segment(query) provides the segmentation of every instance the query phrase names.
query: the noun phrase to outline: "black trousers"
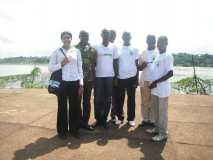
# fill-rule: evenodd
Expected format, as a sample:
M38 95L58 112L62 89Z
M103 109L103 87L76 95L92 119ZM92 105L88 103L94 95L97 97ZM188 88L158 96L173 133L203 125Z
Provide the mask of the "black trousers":
M127 116L128 114L127 120L129 121L133 121L135 118L135 99L136 85L136 81L135 77L131 77L133 78L123 79L118 79L118 88L117 105L118 103L117 110L117 115L119 120L123 121L124 119L124 113L123 109L125 97L125 93L127 92L128 99L127 100Z
M109 114L112 100L112 85L113 77L96 77L95 82L95 94L94 98L95 106L94 105L95 117L96 121L98 121L103 124L107 122L108 114Z
M79 81L72 81L68 82L66 81L62 81L61 85L61 89L62 93L59 95L58 96L58 104L57 123L57 130L58 134L65 134L69 131L70 132L75 132L79 129L80 121L80 98L78 94L79 85ZM66 105L69 104L69 107ZM68 101L69 103L66 102Z
M117 103L118 99L118 94L119 88L116 84L116 87L114 84L112 91L112 99L111 112L110 117L111 115L111 119L114 119L117 114L118 101Z
M82 125L88 125L89 120L91 111L91 102L90 104L92 90L93 88L93 83L95 82L89 81L84 81L84 86L83 101L83 106L81 111L82 119Z

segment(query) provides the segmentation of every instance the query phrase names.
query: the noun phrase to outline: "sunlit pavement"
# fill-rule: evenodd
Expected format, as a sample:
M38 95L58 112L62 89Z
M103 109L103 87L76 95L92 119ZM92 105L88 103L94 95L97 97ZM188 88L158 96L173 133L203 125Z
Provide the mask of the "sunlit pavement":
M49 95L45 89L2 89L0 92L0 160L8 160L12 159L17 160L40 159L49 160L125 160L186 160L213 160L213 97L209 96L178 95L174 95L170 98L169 107L169 137L166 142L156 143L150 141L151 136L145 133L143 128L138 128L137 124L135 128L130 128L125 124L119 127L112 126L107 130L99 128L92 132L81 130L81 139L75 139L70 136L65 140L61 140L57 138L55 130L57 106L55 96ZM138 125L141 121L140 100L138 91L137 101L136 121ZM93 113L91 114L91 123L94 122Z

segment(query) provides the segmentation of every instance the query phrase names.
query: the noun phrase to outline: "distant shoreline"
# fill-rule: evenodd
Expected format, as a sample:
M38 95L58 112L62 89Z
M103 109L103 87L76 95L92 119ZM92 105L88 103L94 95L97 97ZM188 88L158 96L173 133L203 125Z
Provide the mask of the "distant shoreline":
M24 65L32 65L30 66L35 65L46 66L49 64L47 63L43 64L45 63L0 63L0 65L21 65L19 66Z
M192 67L193 65L192 57L194 60L194 65L197 67L213 67L213 55L211 54L196 54L184 53L174 53L176 54L172 54L174 58L174 66L179 67ZM48 56L38 57L25 57L19 56L21 57L16 57L0 58L0 64L9 65L47 65L49 62L49 58Z
M0 65L21 65L19 66L24 65L32 65L30 66L35 65L46 66L49 64L47 63L0 63ZM207 68L213 68L213 66L196 66L194 67ZM194 66L188 66L174 65L174 67L184 67L189 68Z

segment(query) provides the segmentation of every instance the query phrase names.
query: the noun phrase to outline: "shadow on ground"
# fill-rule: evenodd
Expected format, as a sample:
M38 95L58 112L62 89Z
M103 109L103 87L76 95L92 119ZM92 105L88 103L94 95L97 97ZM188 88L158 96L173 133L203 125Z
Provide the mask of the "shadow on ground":
M163 160L163 157L161 155L166 143L166 141L159 143L150 142L151 136L145 133L144 131L146 128L141 129L143 128L138 127L133 130L129 131L130 127L126 124L119 128L115 126L111 126L109 129L105 130L101 128L97 128L94 132L81 131L81 138L79 139L75 139L69 135L67 139L63 140L59 139L57 135L50 138L42 137L39 138L34 142L27 145L22 149L18 150L15 152L13 160L20 160L34 159L40 156L42 156L51 152L61 147L68 147L68 148L73 150L81 148L81 144L91 143L92 142L96 142L96 144L100 146L104 146L107 145L110 140L115 140L124 139L124 138L128 140L128 147L133 148L140 148L140 150L143 154L144 156L139 160L152 160L156 159L159 160Z

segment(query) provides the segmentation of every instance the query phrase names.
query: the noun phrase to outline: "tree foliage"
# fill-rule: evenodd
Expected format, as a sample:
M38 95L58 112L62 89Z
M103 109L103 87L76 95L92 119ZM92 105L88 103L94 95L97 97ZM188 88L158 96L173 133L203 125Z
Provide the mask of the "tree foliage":
M184 53L180 53L176 54L173 54L174 58L174 65L176 66L180 66L191 67L192 65L192 54ZM197 55L193 55L194 57L195 66L202 67L213 67L213 55L208 54L204 54L200 55L201 54Z
M49 61L49 57L24 57L20 56L22 57L14 57L4 58L0 59L0 64L47 64Z
M212 89L213 83L213 79L207 79L205 80L199 77L197 77L196 75L192 77L188 77L180 80L174 83L174 88L181 92L188 93L186 94L197 93L203 95L207 95L211 94L213 87Z

